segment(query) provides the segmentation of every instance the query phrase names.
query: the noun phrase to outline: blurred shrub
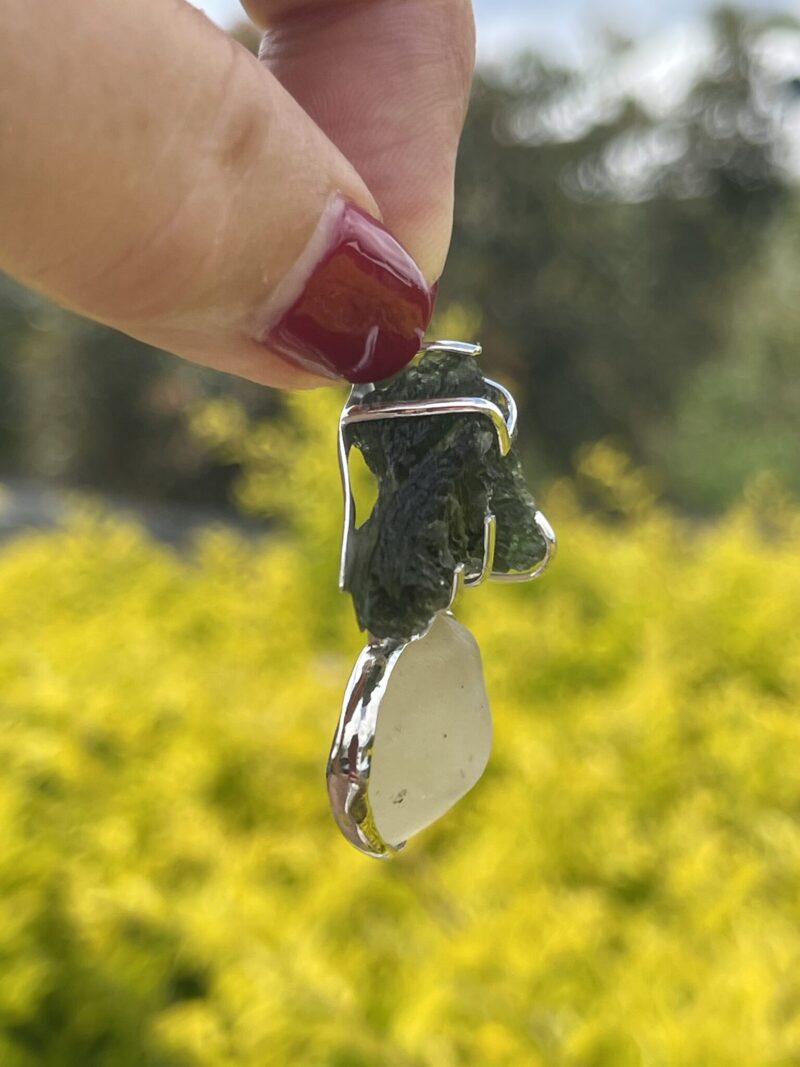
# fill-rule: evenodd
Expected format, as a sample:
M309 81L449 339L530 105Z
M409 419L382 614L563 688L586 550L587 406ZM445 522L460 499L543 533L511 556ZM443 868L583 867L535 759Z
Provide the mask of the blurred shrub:
M63 532L22 537L0 554L0 598L6 622L0 641L0 1063L5 1067L502 1067L699 1067L785 1067L800 1062L800 631L800 511L766 480L752 486L749 500L717 525L693 531L654 504L642 479L605 445L586 456L581 476L606 503L607 521L582 516L567 485L556 485L546 505L563 538L559 564L547 581L529 588L485 588L466 597L461 611L482 641L497 727L495 754L485 780L461 806L390 866L364 860L341 840L328 815L322 771L344 684L359 643L347 601L335 592L340 497L331 434L337 398L322 394L291 398L287 423L245 433L235 408L209 410L197 420L222 448L250 447L244 495L286 518L285 533L256 547L210 530L190 560L180 559L123 523L84 512Z

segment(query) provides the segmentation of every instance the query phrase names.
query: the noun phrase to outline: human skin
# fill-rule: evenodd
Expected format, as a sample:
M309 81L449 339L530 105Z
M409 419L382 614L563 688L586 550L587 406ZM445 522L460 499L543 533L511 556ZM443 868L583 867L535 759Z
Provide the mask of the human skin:
M278 295L299 294L307 280L310 244L337 195L380 220L416 262L426 285L439 279L451 235L455 155L466 109L474 58L474 34L470 0L245 0L248 13L265 33L259 62L183 0L80 0L28 0L5 6L0 44L0 268L64 305L185 358L276 387L310 386L329 380L270 348Z

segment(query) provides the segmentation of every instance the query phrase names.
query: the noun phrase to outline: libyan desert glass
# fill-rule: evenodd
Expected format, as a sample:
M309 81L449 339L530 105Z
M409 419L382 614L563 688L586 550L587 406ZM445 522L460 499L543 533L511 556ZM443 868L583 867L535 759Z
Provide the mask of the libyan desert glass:
M435 822L476 785L484 771L492 748L492 725L479 648L471 633L448 612L438 615L425 635L406 642L377 642L366 647L359 659L349 683L328 766L328 786L335 817L346 837L361 850L377 856L388 856L402 847L408 838Z

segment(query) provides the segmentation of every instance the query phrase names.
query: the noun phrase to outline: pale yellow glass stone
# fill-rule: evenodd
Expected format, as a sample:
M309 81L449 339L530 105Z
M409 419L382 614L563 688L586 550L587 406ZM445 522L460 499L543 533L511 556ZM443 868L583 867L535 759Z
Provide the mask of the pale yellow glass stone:
M478 783L488 763L492 742L492 722L478 645L469 631L450 615L439 615L426 636L406 646L390 674L380 704L369 779L369 796L374 822L383 840L395 847L437 820Z

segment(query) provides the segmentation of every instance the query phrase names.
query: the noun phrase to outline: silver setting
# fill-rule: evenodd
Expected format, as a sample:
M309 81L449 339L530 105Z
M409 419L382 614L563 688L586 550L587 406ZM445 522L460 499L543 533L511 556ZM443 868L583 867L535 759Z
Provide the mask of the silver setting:
M360 851L373 858L390 859L404 847L405 843L393 847L383 839L376 825L369 796L369 780L380 705L395 665L409 644L426 636L432 623L425 631L408 641L371 641L362 652L354 668L345 693L343 708L327 765L327 785L333 815L344 837Z
M537 526L545 542L545 555L541 561L529 570L521 572L492 572L490 580L500 583L520 583L534 581L543 575L556 555L558 546L557 538L554 530L546 516L540 511L536 511L534 518Z
M472 343L445 339L426 342L422 345L421 351L430 352L446 352L455 354L472 356L476 358L480 357L482 353L482 345L479 343Z
M518 409L508 389L486 377L487 384L497 391L503 399L505 411L497 404L483 397L437 398L428 400L406 401L369 406L362 403L373 389L372 385L354 385L340 417L338 433L338 454L344 494L344 527L339 570L339 588L344 589L350 556L350 548L356 524L356 512L349 467L349 455L352 445L348 439L347 428L356 423L392 419L459 414L479 414L490 419L496 431L501 455L508 456L518 430ZM463 564L455 570L451 607L462 587L474 588L487 580L509 583L530 582L543 575L556 554L557 540L553 528L542 512L536 511L535 520L546 545L545 557L527 571L506 573L493 570L496 540L496 521L493 515L486 515L483 564L479 575L465 576ZM422 350L479 356L482 350L480 345L448 340L427 342Z
M473 635L448 612L438 613L424 633L407 641L371 641L359 658L348 685L327 768L327 785L333 814L345 838L361 852L375 858L389 859L404 847L406 840L434 824L477 785L486 767L492 746L492 722L480 651Z

